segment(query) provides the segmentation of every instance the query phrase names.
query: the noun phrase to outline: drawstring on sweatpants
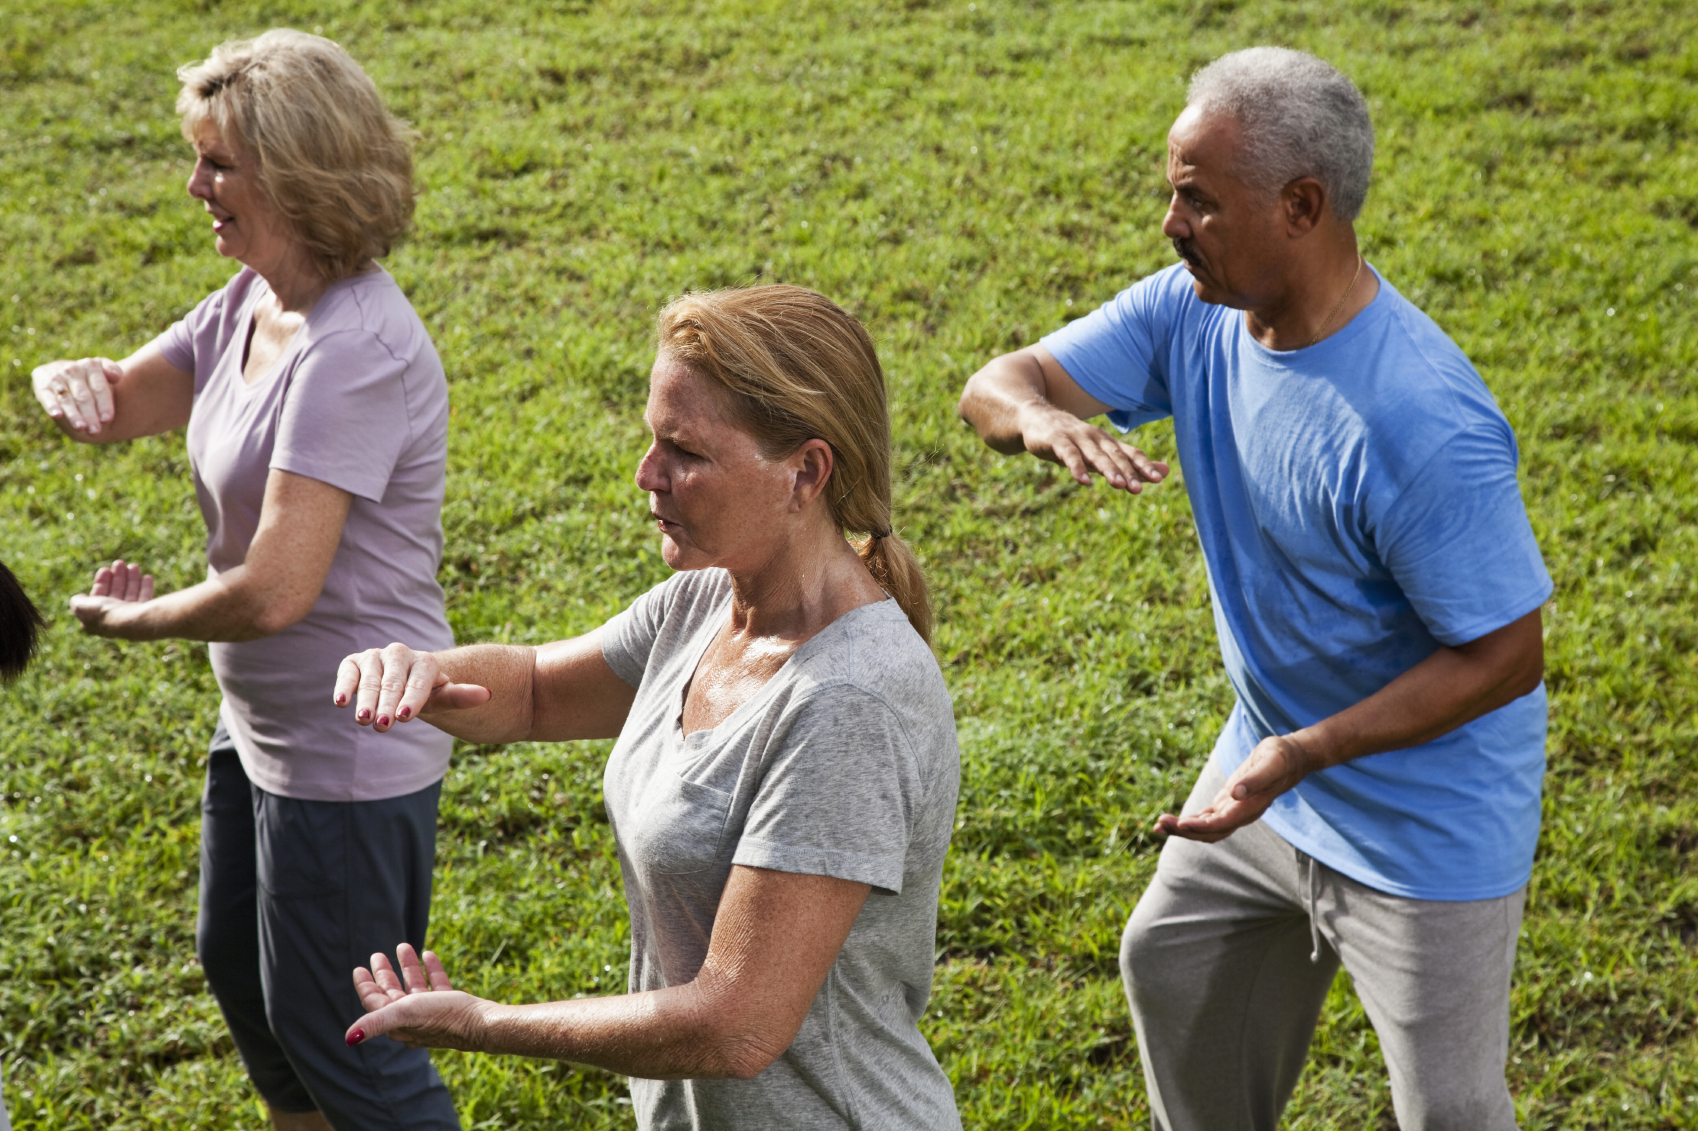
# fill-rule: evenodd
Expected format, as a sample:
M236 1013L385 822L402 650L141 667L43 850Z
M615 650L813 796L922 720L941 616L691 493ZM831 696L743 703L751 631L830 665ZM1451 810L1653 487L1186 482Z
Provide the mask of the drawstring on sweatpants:
M1317 904L1318 900L1317 861L1312 857L1306 857L1308 872L1308 908L1311 930L1312 951L1310 957L1311 964L1319 963L1321 941L1318 923Z

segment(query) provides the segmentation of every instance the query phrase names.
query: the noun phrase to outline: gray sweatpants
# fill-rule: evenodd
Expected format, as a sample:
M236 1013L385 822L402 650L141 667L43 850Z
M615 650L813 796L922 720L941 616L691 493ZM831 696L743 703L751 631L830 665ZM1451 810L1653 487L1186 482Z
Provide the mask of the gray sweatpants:
M1395 1112L1402 1131L1515 1131L1515 1112L1503 1075L1508 1046L1509 984L1526 889L1497 899L1462 902L1411 900L1376 891L1308 858L1259 821L1212 845L1171 837L1123 935L1121 961L1155 1124L1158 1131L1273 1131L1300 1075L1321 1007L1341 961L1376 1031L1389 1071ZM1185 803L1188 812L1204 807L1225 781L1211 760Z

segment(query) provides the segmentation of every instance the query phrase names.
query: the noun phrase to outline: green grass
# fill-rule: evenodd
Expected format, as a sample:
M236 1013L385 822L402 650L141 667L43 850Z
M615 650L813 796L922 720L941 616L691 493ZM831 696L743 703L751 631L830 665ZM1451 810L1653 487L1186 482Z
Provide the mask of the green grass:
M418 231L388 262L432 330L449 368L455 407L442 576L460 639L544 640L589 629L664 575L630 474L643 443L639 418L654 310L681 289L775 279L818 287L869 322L892 377L900 461L898 522L928 560L941 614L937 650L956 701L965 758L960 824L943 891L937 992L925 1023L973 1128L1129 1127L1148 1119L1114 959L1119 929L1155 863L1150 819L1182 797L1229 705L1185 497L1177 482L1137 500L1076 487L1050 467L989 454L953 416L958 386L988 355L1032 340L1170 259L1160 235L1163 138L1194 67L1236 46L1275 41L1320 52L1357 78L1373 106L1381 140L1376 183L1360 226L1370 258L1474 357L1522 438L1524 490L1558 590L1547 616L1552 719L1546 817L1514 988L1512 1081L1526 1128L1674 1128L1698 1125L1697 497L1698 16L1687 1L1523 2L933 4L365 3L0 0L0 552L56 619L37 667L0 700L0 1061L19 1128L257 1127L261 1117L192 956L198 787L218 696L200 644L125 645L82 637L63 604L102 558L140 558L173 587L200 576L202 536L179 435L96 451L57 439L27 393L29 367L56 356L127 353L229 277L183 187L190 163L172 117L173 69L223 39L276 25L319 26L350 48L421 135ZM433 943L473 990L533 1000L615 989L627 952L624 906L598 786L605 744L461 749L445 790ZM468 1127L627 1127L623 1080L562 1065L440 1054ZM1294 1128L1390 1126L1389 1098L1371 1029L1341 978L1288 1120ZM1171 432L1153 426L1141 442L1171 455Z

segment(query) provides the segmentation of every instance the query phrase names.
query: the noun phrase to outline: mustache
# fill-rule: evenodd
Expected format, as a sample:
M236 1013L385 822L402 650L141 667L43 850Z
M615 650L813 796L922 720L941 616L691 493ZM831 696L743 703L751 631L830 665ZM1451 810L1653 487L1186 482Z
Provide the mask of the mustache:
M1174 238L1170 241L1176 254L1187 263L1193 266L1200 266L1200 260L1189 241L1181 238Z

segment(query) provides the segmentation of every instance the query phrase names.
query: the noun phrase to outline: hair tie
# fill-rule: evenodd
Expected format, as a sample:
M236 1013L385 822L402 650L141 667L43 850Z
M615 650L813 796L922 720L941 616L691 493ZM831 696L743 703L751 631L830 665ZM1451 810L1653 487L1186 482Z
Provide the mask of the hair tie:
M870 535L873 540L877 540L889 537L892 533L892 528L887 527L882 530L874 531L870 532Z

